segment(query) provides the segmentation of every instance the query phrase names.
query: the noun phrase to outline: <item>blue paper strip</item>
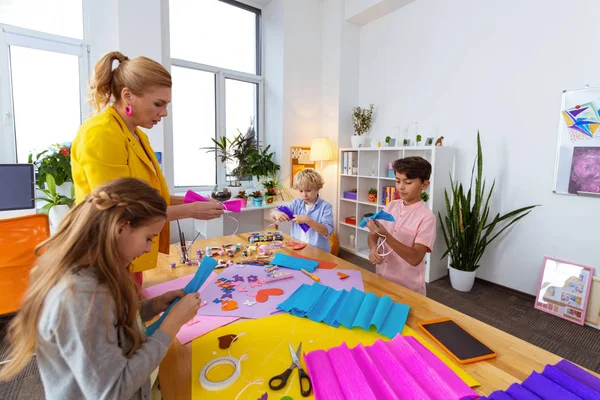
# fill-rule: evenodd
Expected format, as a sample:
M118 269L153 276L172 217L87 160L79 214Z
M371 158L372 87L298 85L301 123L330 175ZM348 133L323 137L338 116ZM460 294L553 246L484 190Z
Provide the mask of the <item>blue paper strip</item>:
M350 329L354 327L360 327L368 331L372 325L376 327L378 332L391 339L403 330L409 311L409 306L392 302L388 296L381 298L372 293L365 293L354 288L349 292L344 290L338 291L315 282L312 286L304 285L300 286L290 297L279 305L278 309L300 317L307 317L316 322L323 322L331 326L337 327L341 324Z
M276 253L273 260L270 264L288 268L298 270L304 269L309 272L314 272L317 267L319 263L318 261L310 260L302 258L294 257L281 253Z
M184 287L183 291L186 295L197 292L205 282L218 263L213 259L205 256L191 281ZM160 326L168 314L170 310L180 299L179 297L172 302L159 319L146 328L146 336L151 336Z

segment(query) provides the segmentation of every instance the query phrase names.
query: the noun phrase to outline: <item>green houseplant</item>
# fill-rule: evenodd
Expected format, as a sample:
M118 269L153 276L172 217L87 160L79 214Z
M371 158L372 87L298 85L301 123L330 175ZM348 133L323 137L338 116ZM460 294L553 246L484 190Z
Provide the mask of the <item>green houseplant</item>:
M422 136L419 134L417 134L416 137L416 146L419 146L422 140Z
M423 191L422 193L421 191L420 197L422 201L426 203L429 199L429 196L427 192Z
M215 152L220 161L226 166L227 172L227 178L231 187L238 187L242 185L242 181L249 176L249 157L251 153L256 152L257 144L255 138L255 131L252 124L245 135L238 130L238 135L231 139L221 135L218 139L210 138L214 144L214 147L209 147L201 148L209 152Z
M252 197L253 201L253 205L254 207L258 207L262 206L263 202L263 195L261 191L258 190L248 195L248 197Z
M71 143L65 143L61 144L54 144L47 149L37 154L31 153L28 156L28 163L33 164L36 170L36 183L39 188L43 188L47 181L46 177L50 174L53 178L56 186L60 186L67 182L72 182L71 159L71 153L70 151Z
M40 212L49 216L50 224L52 226L58 226L74 204L74 186L71 187L71 197L60 194L56 191L57 186L54 178L51 174L46 174L45 188L38 188L45 196L36 198L35 199L46 203L40 210Z
M276 198L277 194L276 183L273 179L267 179L262 182L262 186L265 188L265 203L270 204L274 202Z
M479 262L489 244L508 228L529 214L536 205L523 207L503 215L497 214L491 217L489 202L492 196L495 185L495 180L486 194L486 182L483 176L483 159L480 136L478 131L477 140L477 157L472 169L471 180L467 193L461 184L456 184L451 180L451 195L445 189L445 198L447 214L444 218L438 213L447 249L442 258L450 254L450 277L452 285L458 291L469 291L472 287L475 277L476 270L480 267ZM473 189L473 179L475 170L477 166L477 174L475 178L475 186Z
M370 129L373 115L374 105L370 104L369 108L362 108L359 106L354 107L352 110L352 117L353 125L355 133L351 138L353 148L364 147L366 142L366 138L362 136Z

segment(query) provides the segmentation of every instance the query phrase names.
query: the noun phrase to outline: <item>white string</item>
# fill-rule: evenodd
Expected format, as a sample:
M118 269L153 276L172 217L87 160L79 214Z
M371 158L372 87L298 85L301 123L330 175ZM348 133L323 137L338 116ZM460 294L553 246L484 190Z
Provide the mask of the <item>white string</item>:
M238 232L240 228L240 223L237 219L232 216L229 215L225 215L225 217L227 217L231 219L236 222L237 226L235 230L231 235L236 235ZM224 210L229 211L226 204L221 202L222 207L223 205Z
M262 385L265 381L261 378L257 379L251 382L244 379L243 374L241 374L239 378L248 384L238 393L235 399L236 400L241 396L243 392L251 386L256 385ZM232 339L230 346L228 350L228 353L231 358L234 358L231 353L231 346L237 339L246 334L246 332L241 332ZM239 359L240 365L241 369L241 362L249 358L249 355L244 353Z
M381 247L383 250L383 247L385 244L387 240L386 236L376 232L383 240L381 240L377 247L376 251L379 256L386 256L392 253L393 249L391 249L386 253L380 253L379 250Z

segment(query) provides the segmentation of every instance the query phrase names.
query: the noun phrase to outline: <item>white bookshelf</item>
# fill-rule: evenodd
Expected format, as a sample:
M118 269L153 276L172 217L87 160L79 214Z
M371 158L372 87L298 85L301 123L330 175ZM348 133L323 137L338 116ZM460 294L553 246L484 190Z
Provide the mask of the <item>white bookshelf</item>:
M440 259L445 250L445 245L438 215L439 211L444 219L446 212L444 193L444 188L450 188L450 174L454 175L454 152L452 148L436 146L407 147L353 148L345 148L339 149L339 171L343 171L344 152L354 152L354 156L357 161L358 175L346 174L340 174L338 184L338 232L341 248L347 251L362 257L368 259L368 246L367 242L368 230L357 226L365 214L383 209L385 205L381 203L385 196L382 187L395 185L395 178L388 177L388 165L397 159L413 156L419 156L428 160L432 165L431 184L427 191L429 195L427 205L435 214L437 220L437 228L436 241L431 253L426 255L425 261L426 265L425 282L431 282L447 275L447 261ZM368 198L368 192L369 188L377 188L378 192L377 203L369 203ZM357 200L351 200L343 198L343 192L357 188ZM345 223L345 219L350 216L356 217L357 222L356 226ZM352 243L350 235L355 236Z

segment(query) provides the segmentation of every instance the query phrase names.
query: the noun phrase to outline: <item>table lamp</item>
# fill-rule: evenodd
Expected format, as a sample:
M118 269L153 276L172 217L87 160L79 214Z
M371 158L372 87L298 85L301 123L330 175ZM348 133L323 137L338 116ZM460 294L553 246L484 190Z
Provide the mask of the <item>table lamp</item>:
M321 161L321 172L323 169L323 161L327 161L332 160L332 154L331 143L327 137L320 137L316 138L313 138L311 143L310 158L311 161Z

